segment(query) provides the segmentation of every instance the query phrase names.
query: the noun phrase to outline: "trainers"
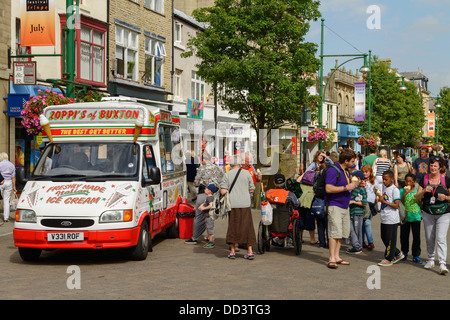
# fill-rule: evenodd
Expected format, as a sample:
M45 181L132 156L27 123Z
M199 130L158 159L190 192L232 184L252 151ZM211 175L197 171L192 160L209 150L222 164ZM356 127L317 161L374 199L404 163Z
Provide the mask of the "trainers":
M192 238L187 240L186 239L185 244L197 244L197 241L192 239Z
M404 258L405 258L404 254L400 251L400 253L393 259L392 263L394 263L394 264L400 261Z
M449 272L445 264L443 263L441 263L440 266L440 274L444 275L448 273Z
M367 247L368 250L373 250L375 247L373 243L369 243Z
M424 268L429 269L430 269L435 266L435 264L433 260L428 260L425 265Z
M209 242L207 243L202 247L205 248L213 248L215 247L215 243L213 242Z
M383 259L382 261L377 264L380 266L391 266L393 265L392 261L386 260L388 259Z
M352 249L348 249L347 252L347 253L352 254L359 254L363 251L361 250L356 249L354 248L350 248Z
M413 256L412 262L414 263L421 264L423 263L420 257L419 256L415 256L414 258Z
M407 261L407 254L405 254L403 258L402 257L401 261Z

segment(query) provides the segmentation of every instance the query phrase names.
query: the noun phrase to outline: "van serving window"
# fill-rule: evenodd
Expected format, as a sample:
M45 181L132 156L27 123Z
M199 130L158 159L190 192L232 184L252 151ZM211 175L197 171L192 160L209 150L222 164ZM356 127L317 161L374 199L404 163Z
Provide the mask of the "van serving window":
M182 151L180 131L179 127L165 126L161 125L159 129L160 148L161 164L161 169L162 173L168 173L179 172L183 170L183 164Z

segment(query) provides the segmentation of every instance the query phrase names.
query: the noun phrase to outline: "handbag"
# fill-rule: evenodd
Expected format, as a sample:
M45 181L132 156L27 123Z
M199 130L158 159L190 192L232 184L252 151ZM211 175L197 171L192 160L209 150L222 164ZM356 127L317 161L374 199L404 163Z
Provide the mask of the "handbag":
M311 205L310 211L314 218L320 219L325 218L325 200L318 198L315 197Z
M407 221L407 214L406 209L402 202L400 200L399 204L399 208L400 224L402 225L406 223Z
M16 192L12 192L11 194L10 201L10 210L16 210L17 206L19 200Z
M212 207L209 212L210 217L215 220L219 218L220 217L223 219L231 210L232 209L229 195L231 192L240 173L242 169L239 169L227 193L221 196L219 191L218 194L213 203Z
M370 219L371 213L371 211L369 203L368 202L364 208L365 210L363 220L365 220Z
M314 184L315 177L316 175L316 171L306 171L303 175L301 182L301 183L306 185L313 186Z
M438 215L446 213L448 208L448 202L443 202L445 203L429 205L424 205L424 211L425 211L433 215Z

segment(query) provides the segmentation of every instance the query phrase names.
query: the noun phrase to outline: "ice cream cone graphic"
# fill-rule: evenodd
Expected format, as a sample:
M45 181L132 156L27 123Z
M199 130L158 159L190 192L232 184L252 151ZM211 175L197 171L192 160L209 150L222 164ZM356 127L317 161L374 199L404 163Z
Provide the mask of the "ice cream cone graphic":
M144 118L142 112L140 112L139 116L135 123L134 140L134 142L136 142L138 137L139 136L144 125Z
M53 140L51 132L49 120L42 114L41 113L39 120L40 118L40 124L41 126L44 130L46 134L50 141L51 142L53 142Z

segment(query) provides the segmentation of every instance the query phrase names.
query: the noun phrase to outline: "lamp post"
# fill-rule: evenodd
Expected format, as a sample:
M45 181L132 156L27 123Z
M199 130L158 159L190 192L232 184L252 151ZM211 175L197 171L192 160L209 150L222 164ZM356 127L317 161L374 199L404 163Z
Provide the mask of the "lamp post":
M319 71L320 91L320 98L318 120L318 124L319 128L323 128L322 122L324 95L325 90L329 80L334 73L338 68L346 63L354 60L364 58L364 65L360 68L360 72L364 74L370 74L370 66L371 65L367 66L367 54L352 54L330 55L324 55L324 23L325 19L323 17L321 20L321 41L320 56L321 62ZM352 57L338 66L328 78L325 87L323 84L323 70L324 66L323 62L325 57ZM322 149L322 142L320 139L319 144L319 149ZM369 64L370 62L370 57L371 51L369 51Z

